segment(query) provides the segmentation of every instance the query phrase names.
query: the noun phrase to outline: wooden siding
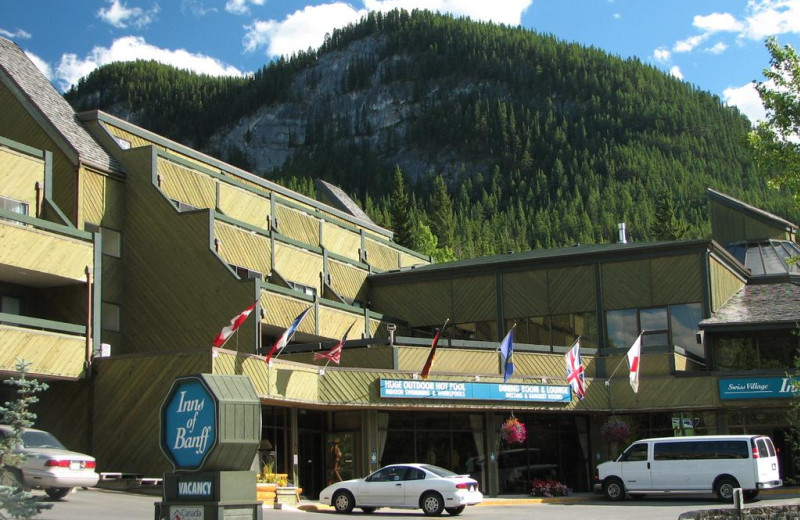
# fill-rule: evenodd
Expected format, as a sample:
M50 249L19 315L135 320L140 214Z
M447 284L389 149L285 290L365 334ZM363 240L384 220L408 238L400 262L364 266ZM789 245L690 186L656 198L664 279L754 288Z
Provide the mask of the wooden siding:
M69 381L47 380L48 389L38 394L39 402L32 406L32 411L37 414L35 427L51 432L69 449L85 453L93 454L93 448L90 441L90 430L89 411L91 400L90 384L87 380L75 381Z
M483 352L452 348L447 347L446 341L441 340L436 351L434 363L431 370L432 378L436 373L453 374L481 375L499 373L499 356L496 352L490 351ZM397 350L398 370L420 373L430 353L430 347L395 347Z
M84 363L86 359L86 336L69 335L0 324L0 371L16 372L16 359L22 359L31 364L29 368L29 377L53 376L72 378L84 377Z
M770 239L789 240L794 239L786 227L777 223L771 224L763 220L755 218L739 210L732 208L714 200L710 200L711 212L712 238L722 244L727 244L750 240L759 240Z
M82 196L84 221L89 222L120 231L124 222L124 183L117 179L95 171L87 170L83 178L83 192Z
M279 233L304 244L316 247L320 245L319 237L320 231L320 219L293 208L288 207L279 203L275 206L275 211L277 222L277 229Z
M426 265L430 263L427 259L424 259L409 253L401 250L399 253L399 267L402 268L409 267L417 265Z
M113 136L121 138L131 143L131 148L135 148L151 146L163 151L167 151L172 154L177 156L186 161L202 166L209 167L208 163L190 156L181 153L173 147L168 147L158 143L154 140L150 140L143 137L127 131L112 124L104 121L103 123L106 128Z
M268 219L270 215L270 211L271 201L267 198L240 188L234 187L224 183L219 183L219 197L218 208L226 215L264 230L268 230Z
M593 265L567 268L554 269L548 270L548 287L547 296L550 314L565 314L575 312L593 311L596 306L596 285Z
M364 240L367 257L367 262L372 266L378 270L383 271L398 269L399 265L398 251L382 243L368 237Z
M378 346L380 347L360 348L346 347L343 351L338 367L349 368L393 370L393 352L392 347L386 346ZM321 367L325 365L328 360L313 360L313 352L304 352L290 355L285 355L285 359L297 362ZM324 351L330 348L336 340L332 341L324 345L320 351ZM353 339L359 337L351 334L348 338ZM329 364L330 368L335 365Z
M212 227L213 215L208 209L180 213L151 182L155 151L151 148L132 149L120 156L127 170L138 172L128 178L126 223L124 239L125 299L122 312L125 340L118 353L161 352L208 347L221 328L237 313L252 304L257 293L255 280L239 280L213 251ZM236 332L240 351L255 353L258 345L258 328L255 320L249 320ZM164 316L170 316L170 321L164 321ZM177 330L180 334L170 333Z
M711 409L719 406L717 379L713 377L702 377L680 378L664 376L641 377L638 394L632 391L626 376L622 378L614 378L604 391L596 394L607 399L604 406L601 399L597 404L597 409L601 409L601 406L616 412L641 410L650 412L662 410L673 410L677 408L684 410L701 408Z
M458 283L452 283L453 302L452 307L452 318L455 323L460 323L478 321L497 321L497 278L494 274L487 276L459 278Z
M171 199L185 203L196 208L209 208L214 209L216 205L216 181L212 177L197 170L192 169L159 156L158 161L158 174L161 178L161 190Z
M361 245L361 236L359 233L349 230L327 221L323 221L323 246L326 250L354 261L360 261L359 252Z
M319 305L319 335L326 337L340 339L352 324L349 335L349 339L360 339L364 334L364 322L363 315Z
M319 294L321 291L321 277L323 270L323 260L321 255L307 250L281 243L276 241L274 247L274 268L286 280L315 288Z
M451 295L451 287L452 283L449 279L440 281L420 282L389 286L382 286L371 292L372 307L378 309L390 316L403 317L410 326L435 325L440 326L446 318L450 318L453 322L458 323L458 317L452 314Z
M77 165L73 163L51 139L38 123L17 101L4 85L0 84L0 107L2 107L4 122L2 130L3 136L40 150L51 151L53 155L53 183L51 187L54 201L73 224L79 221L77 214L77 206L78 194L76 176Z
M329 258L327 267L330 278L330 286L340 295L347 298L364 302L367 300L367 294L366 279L370 272L366 270L344 262L333 260Z
M94 243L72 238L46 231L5 221L0 221L0 243L4 244L0 249L0 265L45 273L78 282L85 282L86 278L85 270L87 266L93 266Z
M699 254L688 254L690 255L672 256L651 259L651 272L653 292L652 305L662 305L691 302L702 302L704 282L703 275L703 256Z
M227 263L247 268L260 273L267 278L271 272L271 239L267 236L255 233L248 230L215 220L214 225L215 238L220 241L220 249L218 253Z
M260 301L265 317L262 321L263 324L272 325L285 330L299 314L313 304L303 300L295 299L275 293L262 291ZM313 308L300 324L297 331L315 335L317 318Z
M278 399L296 402L316 403L318 399L318 386L319 382L318 367L302 365L278 359L274 360L271 367L266 364L263 357L247 355L223 350L216 350L213 365L213 374L244 375L249 377L259 397L263 400Z
M710 260L711 311L715 312L726 303L728 299L735 294L745 286L745 282L729 270L718 260L712 256Z
M176 377L211 372L211 350L207 349L166 355L143 355L103 358L94 362L95 374L93 440L94 448L93 452L97 460L99 472L128 472L141 473L152 478L173 469L159 447L160 407Z
M31 156L20 151L0 145L0 191L0 195L26 203L29 208L29 214L35 216L37 205L36 183L44 189L45 173L44 159Z
M542 316L549 315L549 308L547 296L547 271L543 270L517 272L502 274L503 296L503 310L506 318L517 318L533 316Z
M602 265L604 308L610 310L703 301L702 259L696 254L621 262L611 262Z

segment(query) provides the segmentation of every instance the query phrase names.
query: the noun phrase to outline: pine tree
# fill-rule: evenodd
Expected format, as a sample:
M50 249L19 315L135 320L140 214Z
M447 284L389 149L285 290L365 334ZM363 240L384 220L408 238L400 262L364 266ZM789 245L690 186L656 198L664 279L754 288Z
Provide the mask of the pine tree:
M36 416L29 408L39 400L34 394L47 389L48 385L26 377L30 363L18 359L16 367L20 376L5 380L6 384L16 387L17 399L0 406L0 419L3 424L11 426L12 432L0 439L0 519L13 518L29 519L35 517L42 509L50 509L53 505L39 503L37 498L23 488L21 474L18 467L24 460L24 455L15 452L16 446L22 443L22 429L33 426ZM3 512L8 513L8 517L4 516Z
M434 179L434 187L431 200L430 217L432 230L438 239L438 246L441 248L451 247L453 242L454 225L453 204L442 176L438 174Z
M656 240L667 241L680 240L686 238L688 234L688 224L677 216L672 196L667 189L663 189L656 202L655 220L652 225L651 234Z
M391 202L391 221L394 232L394 238L395 242L403 246L411 248L413 245L413 238L414 226L409 198L406 189L404 178L401 170L398 165L395 170L394 181L394 187Z

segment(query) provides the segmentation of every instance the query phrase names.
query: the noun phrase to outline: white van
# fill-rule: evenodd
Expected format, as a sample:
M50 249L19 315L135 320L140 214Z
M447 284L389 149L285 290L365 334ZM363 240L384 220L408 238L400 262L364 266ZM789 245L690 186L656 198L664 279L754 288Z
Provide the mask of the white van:
M770 437L755 435L720 435L714 436L670 437L645 439L634 442L616 460L600 464L597 468L595 491L602 492L609 500L622 500L626 493L637 499L646 494L665 493L705 493L714 492L722 501L732 501L735 488L742 488L745 499L754 499L761 489L775 488L782 485L779 472L777 454Z

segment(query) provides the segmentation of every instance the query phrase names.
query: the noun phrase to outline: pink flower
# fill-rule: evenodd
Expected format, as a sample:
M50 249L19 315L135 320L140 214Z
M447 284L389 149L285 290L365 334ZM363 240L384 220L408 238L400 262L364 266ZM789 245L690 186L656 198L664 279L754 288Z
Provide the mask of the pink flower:
M501 427L500 436L501 439L508 444L515 444L524 442L526 438L526 428L524 424L514 417L511 417L504 422Z

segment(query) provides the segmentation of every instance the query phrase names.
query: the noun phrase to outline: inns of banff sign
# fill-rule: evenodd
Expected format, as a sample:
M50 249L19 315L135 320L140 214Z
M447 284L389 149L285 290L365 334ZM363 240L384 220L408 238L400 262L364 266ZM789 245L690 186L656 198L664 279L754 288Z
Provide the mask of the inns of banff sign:
M188 377L176 381L163 406L162 413L162 448L176 469L195 470L200 468L216 442L217 437L216 424L217 416L216 403L209 390L200 378Z

